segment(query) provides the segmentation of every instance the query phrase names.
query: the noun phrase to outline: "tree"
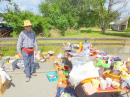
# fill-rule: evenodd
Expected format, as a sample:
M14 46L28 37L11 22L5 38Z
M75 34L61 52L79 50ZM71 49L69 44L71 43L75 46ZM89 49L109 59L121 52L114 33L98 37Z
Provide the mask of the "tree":
M7 7L9 3L10 6L11 4L11 0L0 0L0 4L4 4L5 6L5 3ZM6 11L6 9L2 9L2 8L1 6L0 10L5 13ZM1 13L0 16L3 16ZM7 1L7 2L6 3L6 1Z
M12 9L7 6L6 9L7 12L3 14L4 20L6 20L7 24L6 25L12 24L11 25L12 28L13 26L13 33L12 31L11 36L15 37L19 36L19 34L24 28L20 25L23 25L23 21L29 19L33 25L32 28L36 33L36 35L37 35L42 32L47 35L48 35L48 31L47 31L51 26L49 23L50 19L48 18L43 18L43 17L39 15L35 15L33 12L25 10L26 11L21 11L17 4L15 2L11 3L13 2L9 3L11 4L15 7Z
M69 2L72 0L46 0L46 2L41 2L39 5L39 9L42 14L44 14L44 17L49 17L50 19L51 26L52 25L56 28L57 28L61 30L63 35L64 35L65 30L69 27L69 28L74 27L75 27L76 24L78 20L78 16L77 9L76 7L72 6L72 2Z
M127 28L130 28L130 18L129 16L128 24Z
M108 0L108 8L106 9L104 5L106 3L105 0L99 0L101 1L97 2L98 5L97 6L99 15L99 19L102 31L102 33L105 33L105 31L107 27L108 24L111 20L111 17L114 17L112 19L114 19L118 17L122 12L123 8L128 4L128 1L126 0ZM119 5L119 4L123 5L118 8L119 9L113 10L113 8L114 6Z

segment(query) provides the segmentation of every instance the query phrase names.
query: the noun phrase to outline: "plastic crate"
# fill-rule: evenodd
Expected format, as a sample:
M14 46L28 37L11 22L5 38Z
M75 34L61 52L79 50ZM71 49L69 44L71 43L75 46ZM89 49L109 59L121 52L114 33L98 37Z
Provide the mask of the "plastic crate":
M96 56L89 56L90 61L94 61L96 58Z
M0 66L1 66L7 62L8 59L9 61L9 58L5 58L4 60L3 58L1 62L0 60Z
M9 63L9 66L5 66L5 70L8 71L14 71L16 67L17 62L18 64L18 59L16 59L11 63Z
M59 78L58 74L55 72L49 72L51 73L46 73L47 76L50 82L55 81L57 81ZM56 78L50 78L49 75L53 75L54 73L56 76Z

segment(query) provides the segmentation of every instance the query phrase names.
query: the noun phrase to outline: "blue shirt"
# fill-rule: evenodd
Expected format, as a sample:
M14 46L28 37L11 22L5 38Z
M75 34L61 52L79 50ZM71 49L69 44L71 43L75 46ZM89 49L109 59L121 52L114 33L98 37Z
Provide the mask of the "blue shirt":
M21 53L21 49L22 47L25 48L31 48L35 47L35 50L38 50L37 42L35 36L35 32L31 30L32 31L28 32L25 30L23 30L20 34L18 39L17 46L17 53Z

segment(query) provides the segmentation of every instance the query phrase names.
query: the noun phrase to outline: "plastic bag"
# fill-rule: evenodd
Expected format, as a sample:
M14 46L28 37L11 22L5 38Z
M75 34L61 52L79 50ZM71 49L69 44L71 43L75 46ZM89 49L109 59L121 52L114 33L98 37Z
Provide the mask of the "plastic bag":
M57 57L58 58L63 58L64 57L63 54L59 53Z
M78 85L79 83L87 78L98 77L99 77L98 69L94 66L93 61L89 61L91 62L87 62L87 63L83 65L78 67L78 68L74 66L73 67L69 75L69 79L68 79L72 86L73 85Z

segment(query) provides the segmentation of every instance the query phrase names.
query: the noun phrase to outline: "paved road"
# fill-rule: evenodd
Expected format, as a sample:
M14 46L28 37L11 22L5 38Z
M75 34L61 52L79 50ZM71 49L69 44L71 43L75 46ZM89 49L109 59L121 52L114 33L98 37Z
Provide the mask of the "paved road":
M13 80L12 81L12 82L9 87L1 97L54 97L54 95L57 89L57 81L53 82L49 82L44 71L45 70L49 72L54 70L53 65L53 63L52 62L48 63L50 62L46 63L40 64L40 66L42 70L40 73L40 68L37 68L39 69L35 71L38 71L38 76L33 76L30 80L30 82L25 82L25 75L24 73L19 73L19 74L15 72L16 73L10 73L10 76L11 74ZM127 61L127 58L130 57L130 54L114 54L119 57L124 61ZM52 69L50 69L47 67L49 66L51 66L50 68ZM44 64L44 67L45 68L42 68L43 66ZM45 66L45 65L49 65L48 66ZM123 96L126 97L128 96ZM21 71L23 72L23 70ZM130 94L129 95L130 97Z
M54 97L54 93L55 93L57 89L56 90L57 85L57 81L53 82L49 82L47 78L45 73L39 73L38 76L33 76L30 80L30 82L25 82L25 74L13 74L11 75L13 80L10 85L9 87L1 97Z

